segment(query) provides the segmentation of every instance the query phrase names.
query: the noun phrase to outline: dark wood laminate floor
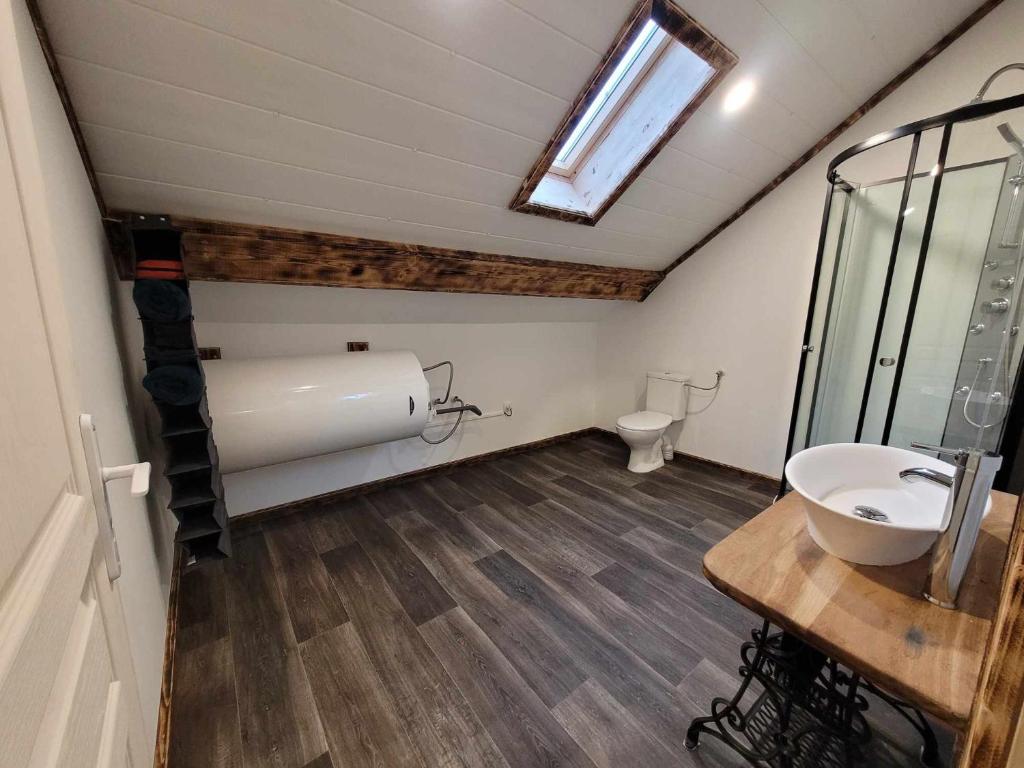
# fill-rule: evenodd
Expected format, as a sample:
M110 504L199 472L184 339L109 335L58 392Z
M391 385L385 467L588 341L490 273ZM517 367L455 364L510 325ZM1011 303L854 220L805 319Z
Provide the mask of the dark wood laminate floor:
M774 487L750 476L680 458L659 471L640 476L625 470L626 450L614 436L591 435L553 446L468 467L263 524L235 534L234 558L182 574L169 762L175 768L217 766L294 768L409 767L612 768L744 765L708 738L697 752L686 751L682 742L689 719L704 714L713 695L730 695L735 686L739 645L761 621L708 586L699 569L704 551L770 503ZM913 765L917 742L897 718L877 708L883 749L893 765Z

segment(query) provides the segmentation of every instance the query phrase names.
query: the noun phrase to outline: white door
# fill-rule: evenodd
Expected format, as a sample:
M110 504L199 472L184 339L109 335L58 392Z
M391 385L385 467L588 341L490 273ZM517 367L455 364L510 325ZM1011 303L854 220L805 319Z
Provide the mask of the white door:
M70 361L67 318L62 315L59 280L26 234L25 209L12 163L11 138L4 121L4 94L0 91L0 767L51 766L113 767L146 765L152 758L152 745L145 743L138 697L117 585L110 582L98 544L98 526L85 471L74 372Z

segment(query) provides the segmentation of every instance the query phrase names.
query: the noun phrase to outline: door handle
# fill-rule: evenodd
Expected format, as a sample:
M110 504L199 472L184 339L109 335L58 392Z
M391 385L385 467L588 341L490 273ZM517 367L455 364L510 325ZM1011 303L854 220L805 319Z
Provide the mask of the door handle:
M136 464L122 465L111 467L102 467L102 476L104 483L114 479L131 478L130 494L134 497L143 497L148 494L150 485L151 465L148 461Z
M99 539L110 581L116 580L121 575L121 563L105 484L113 479L131 478L130 494L135 497L148 495L150 480L151 464L147 462L109 467L103 466L96 430L91 414L81 414L80 419L80 429L83 440L86 463L95 513L97 518Z

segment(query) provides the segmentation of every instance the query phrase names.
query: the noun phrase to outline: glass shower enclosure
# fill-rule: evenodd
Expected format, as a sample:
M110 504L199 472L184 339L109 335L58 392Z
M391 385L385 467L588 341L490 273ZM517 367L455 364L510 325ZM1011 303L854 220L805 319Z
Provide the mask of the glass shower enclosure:
M1024 334L1019 333L1022 318L1024 191L1024 94L992 101L977 100L965 107L881 134L838 155L829 166L827 193L786 456L813 445L841 442L867 442L908 448L912 441L957 448L972 446L1005 453L1008 471L1024 419L1024 402L1014 409Z

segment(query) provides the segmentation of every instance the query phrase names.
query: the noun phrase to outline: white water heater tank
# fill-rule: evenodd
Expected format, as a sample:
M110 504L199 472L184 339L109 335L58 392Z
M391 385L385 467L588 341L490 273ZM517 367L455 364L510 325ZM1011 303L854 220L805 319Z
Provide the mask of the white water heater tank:
M345 353L321 356L212 360L203 362L214 439L218 451L220 472L229 473L420 435L428 418L429 388L419 360L410 351Z

